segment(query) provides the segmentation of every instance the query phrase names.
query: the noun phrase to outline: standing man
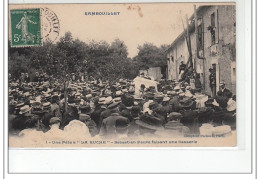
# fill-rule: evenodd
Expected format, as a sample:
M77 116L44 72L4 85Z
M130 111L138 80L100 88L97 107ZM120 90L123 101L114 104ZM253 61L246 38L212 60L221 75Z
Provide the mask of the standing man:
M211 96L214 98L216 95L216 75L215 71L211 68L209 70L210 73L209 78L209 82L211 90Z
M179 79L181 79L186 67L186 66L182 60L181 63L179 67Z

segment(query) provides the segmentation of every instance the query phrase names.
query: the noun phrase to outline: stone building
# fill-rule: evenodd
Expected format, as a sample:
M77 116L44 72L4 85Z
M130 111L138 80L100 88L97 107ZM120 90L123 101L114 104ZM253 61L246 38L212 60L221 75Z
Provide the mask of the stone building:
M218 5L216 6L201 6L196 9L196 14L193 14L188 20L192 55L192 59L194 67L199 74L203 86L203 90L206 94L210 94L211 92L209 84L209 69L212 68L216 70L216 88L218 92L220 82L223 81L226 83L226 87L230 89L235 95L236 91L236 21L236 5ZM171 80L174 79L178 80L179 76L179 66L181 62L187 63L189 57L189 53L185 37L187 33L184 30L173 42L167 52L167 78ZM197 16L197 37L195 33L195 15ZM183 19L183 20L185 24L185 19Z

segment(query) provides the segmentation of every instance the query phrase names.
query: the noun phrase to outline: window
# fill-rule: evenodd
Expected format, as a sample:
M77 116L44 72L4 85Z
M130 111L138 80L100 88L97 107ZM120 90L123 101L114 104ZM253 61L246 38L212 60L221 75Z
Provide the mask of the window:
M200 24L200 26L199 24L197 28L198 34L198 51L202 50L203 48L203 36L202 38L203 34L202 29L202 24Z
M214 45L216 41L216 28L215 17L215 13L216 12L212 13L210 17L211 19L211 25L209 31L210 29L211 37L211 44Z

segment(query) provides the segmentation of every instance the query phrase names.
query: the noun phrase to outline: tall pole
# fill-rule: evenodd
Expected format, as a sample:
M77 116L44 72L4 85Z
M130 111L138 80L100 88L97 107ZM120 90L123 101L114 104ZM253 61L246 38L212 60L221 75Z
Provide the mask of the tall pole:
M191 66L192 67L193 67L192 58L192 53L191 44L189 32L189 28L188 17L186 13L186 18L187 28L187 32L186 30L187 34L188 46L189 44L188 48L189 52L189 58Z
M195 54L197 54L198 46L198 37L197 22L197 16L196 5L194 5L194 11L195 25ZM196 68L197 55L195 55L194 66L195 71L198 71L196 70L197 66Z
M186 68L187 68L190 61L190 55L191 55L190 51L190 47L188 37L187 33L188 35L188 32L186 32L185 38L186 40L188 51L189 52L189 56L188 60L186 64ZM183 28L185 33L185 31L189 31L188 30L188 25L186 30L185 30L184 23L182 17L181 17Z
M187 35L185 35L185 37L187 45L188 50L189 52L189 43L187 37ZM184 31L186 31L184 25L183 19L181 18Z
M63 73L64 87L64 100L65 106L64 104L65 110L66 113L68 110L68 100L67 85L67 75L65 74L68 74L64 71L67 69L67 60L65 63L65 61L67 57L65 54L65 58L63 62L64 62L63 67Z

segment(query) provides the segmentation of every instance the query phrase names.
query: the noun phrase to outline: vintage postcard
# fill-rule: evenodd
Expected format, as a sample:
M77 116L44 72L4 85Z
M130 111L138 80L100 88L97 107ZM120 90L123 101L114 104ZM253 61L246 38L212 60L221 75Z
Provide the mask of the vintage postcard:
M8 14L9 36L8 59L8 122L9 148L62 148L145 147L237 147L236 111L236 3L146 3L130 4L122 3L120 4L9 4Z

